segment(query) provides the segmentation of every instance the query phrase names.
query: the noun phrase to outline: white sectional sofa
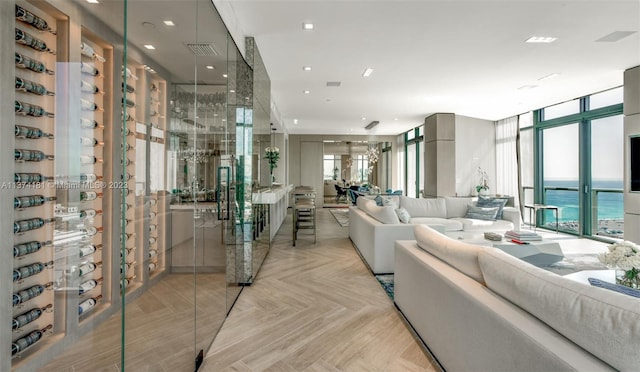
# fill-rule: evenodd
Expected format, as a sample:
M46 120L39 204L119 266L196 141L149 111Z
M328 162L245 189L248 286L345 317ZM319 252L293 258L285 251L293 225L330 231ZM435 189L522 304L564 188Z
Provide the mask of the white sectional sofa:
M443 367L451 371L600 371L608 370L639 371L640 364L640 299L567 279L529 264L494 248L470 245L448 237L426 226L418 226L415 232L417 241L396 241L395 258L395 302L397 306Z
M520 212L514 207L503 207L502 218L494 221L465 218L469 207L475 205L476 199L469 197L450 197L426 199L411 198L399 195L385 197L396 205L378 206L374 200L363 197L357 198L357 206L349 208L349 237L374 274L394 273L393 259L394 240L408 240L415 239L413 232L416 225L422 224L429 225L441 231L447 232L462 231L488 231L503 232L513 229L518 230L520 226ZM395 206L405 209L411 217L408 223L401 223L396 213Z

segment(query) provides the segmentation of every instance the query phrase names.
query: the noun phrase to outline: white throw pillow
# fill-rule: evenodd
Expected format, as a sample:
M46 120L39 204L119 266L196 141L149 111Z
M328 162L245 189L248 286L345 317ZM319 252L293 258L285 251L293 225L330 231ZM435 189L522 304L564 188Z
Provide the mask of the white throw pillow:
M393 207L385 206L381 206L383 207L377 206L374 201L374 205L369 208L368 214L375 219L384 224L399 224L400 221Z
M417 225L414 229L414 234L419 247L430 253L466 275L483 284L484 280L478 261L478 254L483 248L452 239L425 225Z
M401 223L402 223L406 224L410 222L411 218L411 217L407 210L403 208L399 208L395 209L395 213L396 213Z
M400 196L400 207L406 209L412 217L434 217L447 218L447 214L445 200L442 198L435 198L425 199L411 198L404 196Z
M479 263L487 285L490 289L533 315L575 343L618 370L625 371L637 371L640 365L640 300L633 297L594 287L568 279L536 267L498 250L487 250L479 253Z

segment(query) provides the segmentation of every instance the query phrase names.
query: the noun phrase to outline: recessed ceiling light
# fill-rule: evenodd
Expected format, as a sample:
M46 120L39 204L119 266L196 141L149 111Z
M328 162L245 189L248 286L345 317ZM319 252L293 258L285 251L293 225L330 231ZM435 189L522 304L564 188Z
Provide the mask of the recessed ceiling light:
M366 117L361 117L361 120L364 120L362 121L366 120Z
M306 71L311 71L312 69L312 67L310 66L303 66L303 70Z
M363 73L362 76L364 77L368 77L372 74L373 70L372 68L366 68Z
M296 126L298 123L298 119L294 119L293 122Z
M557 40L557 38L555 37L534 36L533 36L526 40L525 41L525 42L530 43L551 43Z
M173 21L169 20L164 20L166 21L163 21L166 26L175 26L175 23Z
M150 50L154 50L156 48L153 45L149 44L145 44L144 46L145 48Z
M306 94L310 94L310 91L308 90L304 90L303 93Z
M545 76L538 79L538 81L542 81L546 80L559 76L559 74L557 73L552 73L550 74Z
M308 23L306 22L302 24L304 30L313 30L314 28L314 24L312 23Z
M88 3L97 4L100 2L97 0L87 0Z
M231 93L235 93L235 90L232 89L228 91Z
M206 65L206 67L205 65L206 69L212 70L216 68L212 65Z
M225 78L226 78L229 76L226 74L221 75Z
M528 90L533 89L538 87L538 85L524 85L520 87L519 86L518 90Z
M392 119L395 121L396 121L400 120L397 118Z

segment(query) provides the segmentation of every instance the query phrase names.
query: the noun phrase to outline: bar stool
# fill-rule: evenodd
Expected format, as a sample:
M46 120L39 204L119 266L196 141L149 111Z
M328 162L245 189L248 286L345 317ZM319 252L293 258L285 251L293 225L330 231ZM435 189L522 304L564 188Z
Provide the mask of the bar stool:
M308 229L313 230L314 244L316 243L316 205L315 207L316 191L312 187L306 186L299 186L294 189L293 194L293 225L292 229L293 241L293 246L295 246L299 229Z

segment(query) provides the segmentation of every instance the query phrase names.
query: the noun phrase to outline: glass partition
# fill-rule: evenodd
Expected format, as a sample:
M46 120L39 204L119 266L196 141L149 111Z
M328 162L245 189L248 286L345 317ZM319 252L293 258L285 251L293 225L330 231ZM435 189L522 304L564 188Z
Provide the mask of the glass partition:
M165 0L87 2L76 0L50 2L0 1L0 24L3 50L15 49L15 63L0 62L0 85L16 108L0 105L2 122L15 122L15 137L2 137L0 178L15 187L1 189L0 206L12 202L14 208L2 208L1 228L7 230L13 224L13 257L8 249L0 250L0 273L13 272L13 285L1 288L0 305L8 309L8 297L13 297L12 311L0 313L1 323L13 325L0 328L1 371L196 370L243 285L251 280L258 268L252 268L252 244L269 212L253 209L251 198L253 139L256 120L268 131L268 110L253 114L253 72L235 46L213 4L206 0L169 1Z

